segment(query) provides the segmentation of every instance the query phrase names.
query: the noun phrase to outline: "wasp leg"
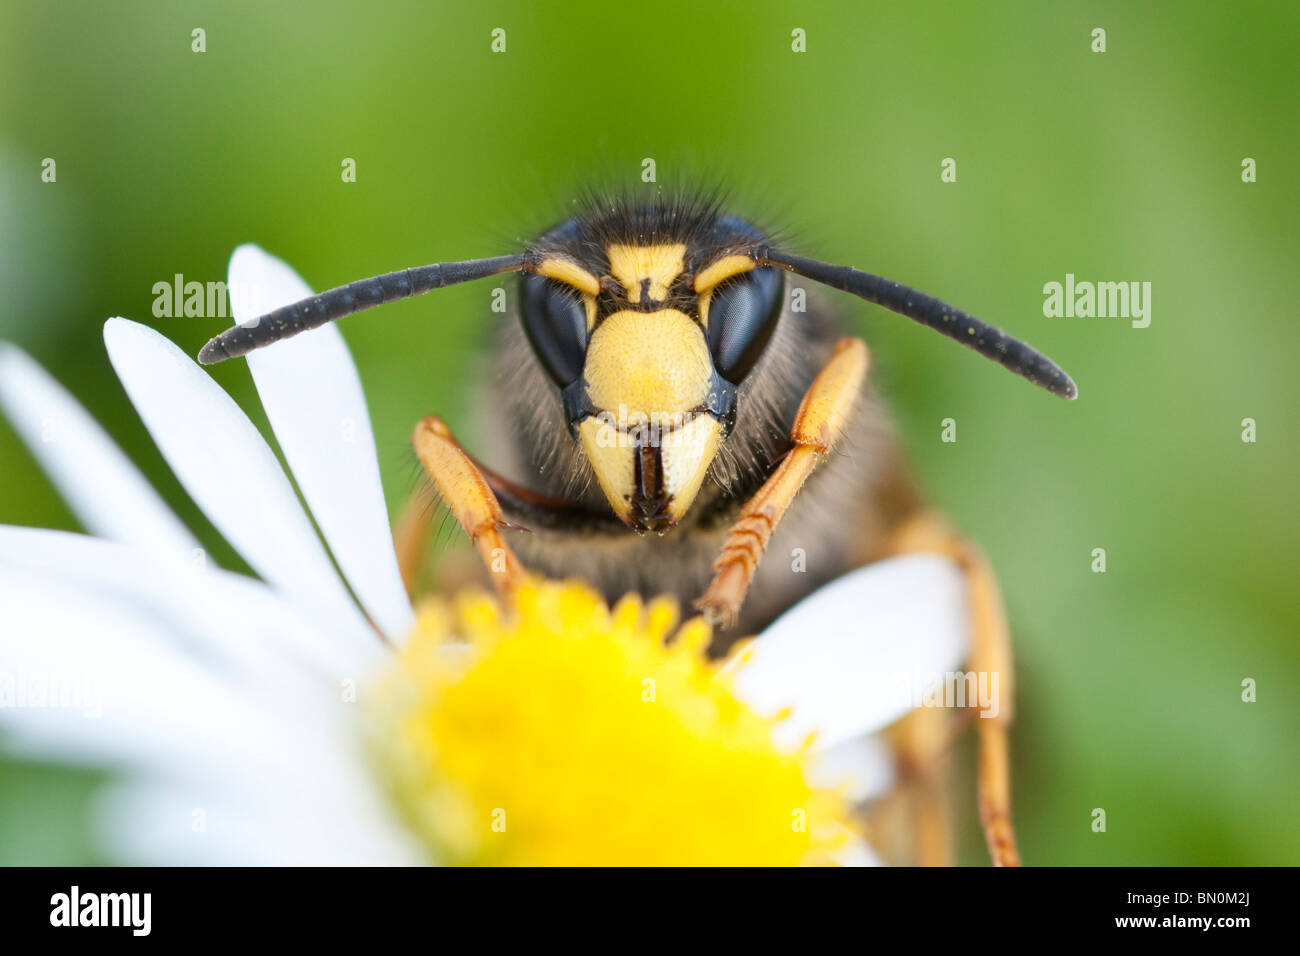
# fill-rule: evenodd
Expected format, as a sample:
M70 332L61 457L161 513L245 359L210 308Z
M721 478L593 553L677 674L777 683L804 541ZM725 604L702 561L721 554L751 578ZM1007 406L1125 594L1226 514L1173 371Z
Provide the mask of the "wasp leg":
M484 563L490 569L497 591L506 596L526 577L525 569L502 535L504 529L521 529L506 519L492 488L479 469L458 443L445 423L437 417L428 416L417 425L412 439L415 450L437 491L461 527L470 538Z
M947 794L949 752L952 741L950 716L941 709L919 708L899 721L888 732L894 751L905 806L899 808L904 816L904 826L896 829L898 833L910 831L911 843L897 856L920 866L951 866L954 861L951 821ZM876 826L873 830L884 834L884 827Z
M799 407L791 433L793 448L749 501L729 531L725 542L713 566L714 577L705 594L694 603L712 623L728 626L735 620L772 534L807 478L830 449L841 431L864 380L869 363L869 353L863 341L847 338L837 341L832 358L812 382Z
M393 527L393 535L400 576L409 597L415 601L419 591L436 503L432 494L426 487L411 495L403 507Z
M1008 631L999 588L991 567L979 549L934 514L920 514L904 522L895 533L890 553L938 553L953 559L967 579L972 644L969 666L981 680L990 680L996 675L998 692L993 712L981 711L976 721L979 743L978 773L980 818L994 865L1018 866L1020 861L1011 820L1010 774L1008 732L1013 717L1014 671ZM968 706L981 706L979 700L968 702Z

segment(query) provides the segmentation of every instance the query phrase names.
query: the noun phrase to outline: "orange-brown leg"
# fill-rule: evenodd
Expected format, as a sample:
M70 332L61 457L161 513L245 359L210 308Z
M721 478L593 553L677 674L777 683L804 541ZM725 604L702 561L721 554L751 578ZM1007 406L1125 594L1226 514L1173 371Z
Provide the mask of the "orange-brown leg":
M422 489L412 495L402 509L393 530L394 543L400 574L409 597L417 599L429 544L429 539L436 502L427 489Z
M415 429L413 443L416 453L441 497L461 527L470 538L484 563L492 573L493 582L500 594L509 595L526 576L525 570L502 534L502 530L519 528L506 520L495 494L477 467L456 441L447 425L439 418L431 416L422 420Z
M894 749L900 779L907 805L907 819L911 833L910 862L923 866L951 866L954 861L952 830L947 794L949 754L952 739L950 715L938 708L920 708L907 715L890 729L889 738Z
M979 741L978 773L980 817L994 865L1017 866L1020 862L1011 820L1011 805L1008 730L1013 717L1014 671L1008 631L999 588L991 567L979 550L934 514L920 514L904 522L893 536L890 553L938 553L953 559L967 579L972 641L969 668L990 683L996 674L997 699L993 710L981 711L975 720ZM980 707L979 700L967 704Z
M794 446L746 506L730 530L713 568L714 576L710 585L696 605L712 623L726 625L734 621L757 570L758 565L776 527L809 475L833 446L859 393L869 365L869 352L861 340L846 338L837 342L831 359L816 377L800 404L790 436Z

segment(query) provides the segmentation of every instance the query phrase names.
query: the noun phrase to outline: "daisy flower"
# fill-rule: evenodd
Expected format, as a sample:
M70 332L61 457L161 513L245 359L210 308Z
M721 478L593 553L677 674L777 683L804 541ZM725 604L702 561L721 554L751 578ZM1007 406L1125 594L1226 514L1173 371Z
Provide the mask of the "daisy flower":
M911 709L917 676L951 670L966 657L963 586L955 567L939 557L902 557L853 572L808 597L722 665L705 658L708 629L698 618L679 625L672 602L625 599L612 609L581 583L530 582L507 607L483 594L411 606L399 576L365 400L354 364L337 328L326 326L247 357L249 368L292 481L261 434L229 396L173 343L143 325L116 318L103 329L109 358L138 414L183 488L259 578L222 570L82 407L21 350L0 343L0 406L90 534L0 526L0 744L31 758L102 766L112 781L97 801L93 829L112 860L143 864L678 863L872 862L871 850L846 827L848 805L884 791L891 783L890 755L875 734ZM248 320L311 294L293 270L253 246L243 246L232 257L228 286L238 291L235 320Z

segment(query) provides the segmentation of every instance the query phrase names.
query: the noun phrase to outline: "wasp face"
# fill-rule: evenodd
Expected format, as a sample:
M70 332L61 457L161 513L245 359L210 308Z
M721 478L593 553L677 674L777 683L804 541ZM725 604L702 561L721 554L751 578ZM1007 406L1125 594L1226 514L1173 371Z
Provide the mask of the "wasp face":
M534 270L522 276L521 321L533 351L557 387L568 422L616 516L638 531L664 532L683 517L695 498L717 452L734 423L739 386L761 356L783 309L784 274L771 267L756 268L752 253L764 240L755 228L739 220L656 207L570 221L547 234L533 247Z

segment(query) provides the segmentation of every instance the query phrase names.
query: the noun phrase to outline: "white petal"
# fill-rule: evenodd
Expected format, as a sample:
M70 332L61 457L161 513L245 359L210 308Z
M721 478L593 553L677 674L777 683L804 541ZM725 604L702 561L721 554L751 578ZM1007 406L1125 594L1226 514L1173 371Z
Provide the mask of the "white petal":
M853 803L862 803L881 795L891 788L895 779L895 762L893 753L883 737L874 734L863 738L851 739L815 752L809 776L810 782L819 787L832 788L844 787L846 798Z
M257 580L185 561L159 560L142 550L80 534L0 525L0 566L37 572L77 592L126 602L155 617L165 614L176 622L177 643L186 640L207 659L226 662L260 681L295 682L306 678L331 681L366 674L381 663L387 652L374 640L351 641L324 639L320 627Z
M267 801L310 803L332 806L345 799L354 807L375 799L374 784L357 744L359 715L357 705L342 698L336 687L324 682L314 689L250 684L215 661L192 655L177 623L141 606L70 587L24 570L7 569L0 577L0 660L4 660L0 737L8 749L43 759L88 764L167 781L195 791L250 794Z
M365 630L364 619L344 587L280 465L254 425L223 390L174 344L146 326L119 318L106 322L104 336L111 360L131 400L168 463L190 495L228 541L262 577L324 623L335 622L334 631L352 635Z
M151 615L147 608L89 593L24 570L6 567L0 578L0 660L4 661L6 707L0 707L0 721L7 727L6 743L48 756L112 764L159 765L177 771L187 765L199 773L222 752L251 766L268 763L265 712L243 690L223 679L218 668L201 668L176 640L176 623Z
M244 788L144 782L116 785L103 794L95 808L95 829L108 855L117 862L138 865L196 865L217 866L284 865L379 866L415 865L429 862L418 842L392 819L387 807L375 801L376 793L362 799L338 799L339 791L351 788L346 776L315 791L276 792L271 799L255 779L234 780Z
M786 707L793 708L790 717L778 725L778 740L790 746L815 733L817 747L824 748L885 727L921 703L925 692L963 661L967 653L968 635L964 580L952 562L939 556L914 555L890 559L850 572L815 592L785 613L726 666L734 676L736 693L762 714L772 715Z
M343 698L337 683L288 658L298 651L310 655L315 634L261 583L222 571L205 571L152 560L136 549L73 533L0 526L0 739L8 749L40 758L103 766L132 776L100 805L100 830L115 858L138 863L252 863L387 864L425 862L416 844L397 823L358 744L359 705ZM200 810L204 830L192 829Z
M200 546L133 465L76 400L23 351L6 343L0 343L0 406L82 524L91 532L162 554L187 557Z
M413 625L413 611L400 578L365 397L353 359L337 327L328 324L247 356L248 365L273 431L312 514L343 573L363 607L389 638L404 638ZM235 321L246 322L312 295L312 291L286 264L251 244L237 248L230 263L228 287L232 290Z
M324 682L313 697L285 685L250 687L215 660L190 655L193 645L182 636L184 624L159 615L157 606L112 597L8 566L0 576L0 690L0 737L10 749L37 757L104 766L131 775L130 794L173 796L168 803L151 802L152 814L131 814L120 804L111 812L116 849L134 848L123 857L134 862L316 863L413 862L413 843L401 832L358 744L359 711ZM201 812L211 839L200 843L208 857L191 854L196 809Z

